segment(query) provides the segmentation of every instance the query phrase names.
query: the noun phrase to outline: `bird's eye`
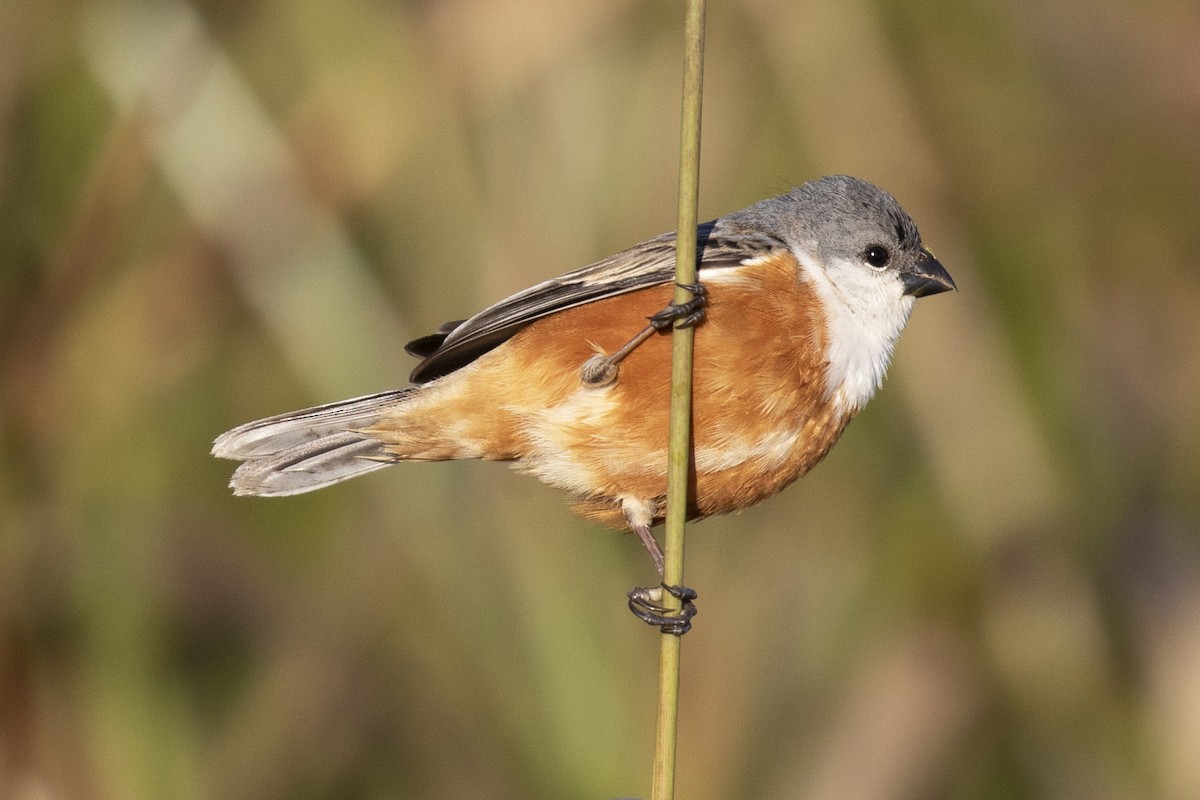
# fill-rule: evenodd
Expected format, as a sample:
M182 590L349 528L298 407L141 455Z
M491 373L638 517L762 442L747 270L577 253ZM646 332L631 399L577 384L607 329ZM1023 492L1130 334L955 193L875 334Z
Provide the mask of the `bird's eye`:
M863 259L873 268L882 270L889 264L891 257L890 253L886 247L879 245L872 245L867 247L863 254Z

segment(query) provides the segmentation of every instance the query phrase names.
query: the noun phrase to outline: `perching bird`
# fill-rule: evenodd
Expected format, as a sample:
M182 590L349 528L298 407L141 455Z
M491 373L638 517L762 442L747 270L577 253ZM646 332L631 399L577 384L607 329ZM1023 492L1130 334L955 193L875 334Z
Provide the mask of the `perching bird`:
M703 289L686 308L672 307L675 234L660 235L589 266L521 291L464 321L451 322L405 348L422 359L410 376L414 386L271 417L234 428L215 440L213 455L242 461L229 484L237 495L281 496L310 491L399 462L473 458L508 462L571 494L577 512L588 518L636 532L662 572L661 552L650 530L664 515L672 319L695 323L690 520L743 509L782 490L818 463L880 386L915 298L956 288L949 274L922 244L916 225L892 196L867 182L847 176L825 177L698 227L698 277Z

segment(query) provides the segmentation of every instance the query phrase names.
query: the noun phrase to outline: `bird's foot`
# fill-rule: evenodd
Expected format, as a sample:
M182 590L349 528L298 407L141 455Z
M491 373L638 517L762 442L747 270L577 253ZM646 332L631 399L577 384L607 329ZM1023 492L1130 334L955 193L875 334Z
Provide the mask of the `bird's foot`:
M647 624L657 627L665 634L680 636L691 629L691 619L697 614L697 609L693 601L697 598L697 593L689 587L668 585L664 583L654 587L635 587L628 592L629 606L632 613ZM664 591L682 602L682 606L677 612L662 605Z
M655 330L665 330L678 322L678 327L689 327L701 323L705 316L705 309L708 303L707 292L703 285L697 282L692 284L676 284L681 288L687 289L694 295L691 299L683 303L672 303L647 319Z

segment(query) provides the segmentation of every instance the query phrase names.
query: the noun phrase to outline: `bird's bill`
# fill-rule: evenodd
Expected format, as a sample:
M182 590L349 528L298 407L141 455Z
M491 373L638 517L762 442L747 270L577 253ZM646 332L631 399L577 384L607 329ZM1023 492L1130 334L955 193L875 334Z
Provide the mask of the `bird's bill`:
M948 272L936 258L928 250L922 249L919 257L911 271L902 273L902 279L904 287L904 294L919 297L935 294L950 290L956 290L956 285Z

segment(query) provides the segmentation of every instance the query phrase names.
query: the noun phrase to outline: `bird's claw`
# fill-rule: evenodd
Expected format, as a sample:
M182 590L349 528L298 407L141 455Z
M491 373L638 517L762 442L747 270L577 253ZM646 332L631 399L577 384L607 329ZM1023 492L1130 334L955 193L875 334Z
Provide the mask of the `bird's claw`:
M672 303L648 318L651 326L658 330L664 330L678 323L676 327L691 327L703 321L708 300L706 290L703 285L697 282L692 284L676 284L681 288L686 289L694 295L691 299L683 303Z
M633 614L646 623L659 628L665 634L680 636L689 631L691 627L691 619L697 614L697 609L693 601L697 598L697 593L689 587L664 584L654 587L636 587L628 591L629 607ZM677 612L662 605L663 591L682 601L682 606Z

